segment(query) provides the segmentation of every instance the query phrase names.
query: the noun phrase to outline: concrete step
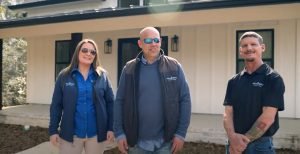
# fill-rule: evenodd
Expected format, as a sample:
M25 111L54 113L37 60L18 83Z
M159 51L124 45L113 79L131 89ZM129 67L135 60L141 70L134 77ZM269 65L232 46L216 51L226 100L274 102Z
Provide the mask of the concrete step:
M0 123L13 124L24 125L39 126L44 128L48 128L49 124L49 105L37 104L30 104L26 105L21 105L8 107L4 107L0 112Z

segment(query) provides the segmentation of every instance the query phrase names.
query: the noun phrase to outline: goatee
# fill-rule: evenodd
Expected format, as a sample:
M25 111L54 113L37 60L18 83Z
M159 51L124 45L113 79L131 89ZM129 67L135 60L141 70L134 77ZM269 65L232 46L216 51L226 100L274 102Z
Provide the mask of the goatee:
M246 62L252 62L256 59L252 58L248 58L250 59L245 59Z

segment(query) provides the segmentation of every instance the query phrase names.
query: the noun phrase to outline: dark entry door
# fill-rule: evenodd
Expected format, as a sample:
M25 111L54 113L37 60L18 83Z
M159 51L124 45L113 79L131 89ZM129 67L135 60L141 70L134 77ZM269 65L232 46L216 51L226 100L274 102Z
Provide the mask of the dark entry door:
M118 82L123 68L126 63L127 62L132 59L136 58L136 57L141 50L138 45L137 43L139 38L126 38L122 39L119 39L118 42ZM162 42L161 47L164 51L166 56L167 54L168 56L168 38L167 36L163 36L162 38Z

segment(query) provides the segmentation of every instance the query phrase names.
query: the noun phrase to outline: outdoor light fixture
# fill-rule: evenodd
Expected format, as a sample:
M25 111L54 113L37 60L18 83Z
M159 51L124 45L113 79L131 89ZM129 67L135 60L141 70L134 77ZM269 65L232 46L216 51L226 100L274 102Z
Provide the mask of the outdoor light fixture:
M178 42L179 44L178 39L179 39L177 35L174 35L171 39L171 51L177 52L178 50Z
M109 54L112 53L112 40L111 39L107 39L104 43L104 52L105 54Z

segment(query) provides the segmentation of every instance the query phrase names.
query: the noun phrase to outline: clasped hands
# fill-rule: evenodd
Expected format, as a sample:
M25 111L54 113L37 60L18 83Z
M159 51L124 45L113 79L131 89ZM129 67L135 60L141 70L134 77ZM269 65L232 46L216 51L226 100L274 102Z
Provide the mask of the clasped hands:
M230 144L229 149L230 154L241 154L247 147L250 141L248 137L242 134L235 133L235 134L230 137L229 140Z

